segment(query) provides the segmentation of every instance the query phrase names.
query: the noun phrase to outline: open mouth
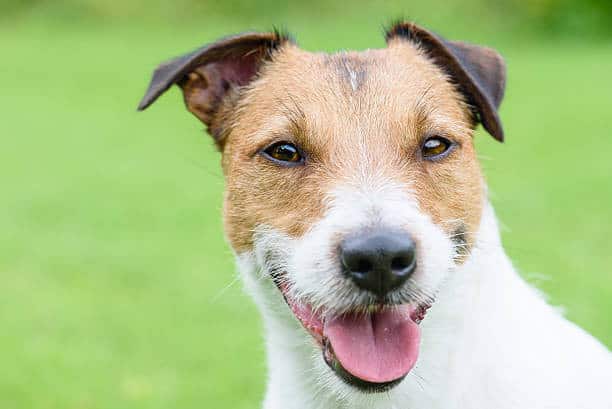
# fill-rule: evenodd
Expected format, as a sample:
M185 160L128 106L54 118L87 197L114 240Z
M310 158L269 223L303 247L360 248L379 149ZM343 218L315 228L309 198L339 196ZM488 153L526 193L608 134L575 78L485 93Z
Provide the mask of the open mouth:
M396 305L372 305L364 311L349 312L337 315L321 314L313 310L310 306L296 301L290 298L286 286L278 285L287 303L296 317L321 347L325 362L344 382L365 392L382 392L390 389L401 382L414 366L418 358L420 339L420 331L419 324L430 306L408 304Z

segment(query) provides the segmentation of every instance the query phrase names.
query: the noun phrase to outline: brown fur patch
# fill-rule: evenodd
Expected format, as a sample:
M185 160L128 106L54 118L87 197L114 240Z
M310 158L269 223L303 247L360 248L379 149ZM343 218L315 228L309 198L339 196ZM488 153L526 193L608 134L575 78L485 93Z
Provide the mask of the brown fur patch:
M473 123L468 106L445 74L410 42L393 39L386 49L334 54L308 53L290 44L283 47L262 68L257 79L240 92L240 98L224 104L219 113L224 136L222 163L227 183L224 208L226 233L234 249L239 252L251 249L253 230L259 225L267 225L293 236L300 236L324 214L326 195L334 186L354 183L356 172L381 176L403 185L415 193L420 207L451 236L461 227L465 233L466 248L473 244L473 235L479 224L484 199L482 179L472 141ZM305 165L296 167L281 167L260 156L259 151L277 140L296 143L305 153ZM458 147L450 156L438 162L425 161L420 157L421 145L426 138L436 134L457 142Z

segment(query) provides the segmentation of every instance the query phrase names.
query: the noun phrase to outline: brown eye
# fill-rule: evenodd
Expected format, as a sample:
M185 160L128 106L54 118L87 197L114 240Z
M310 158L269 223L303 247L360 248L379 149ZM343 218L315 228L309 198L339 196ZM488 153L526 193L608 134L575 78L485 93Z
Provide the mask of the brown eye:
M422 152L423 158L430 160L440 159L450 152L451 148L454 146L453 143L446 139L441 137L432 137L427 139L424 143L422 147Z
M294 145L288 142L279 142L270 146L263 151L264 155L265 156L273 160L278 162L282 162L286 164L300 164L303 160L298 148Z

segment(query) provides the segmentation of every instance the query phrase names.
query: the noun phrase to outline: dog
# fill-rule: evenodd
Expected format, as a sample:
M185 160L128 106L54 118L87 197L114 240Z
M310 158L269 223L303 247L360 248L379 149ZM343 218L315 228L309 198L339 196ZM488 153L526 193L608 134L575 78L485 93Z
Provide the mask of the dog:
M387 48L328 54L302 51L284 32L248 33L227 37L159 66L138 109L143 110L174 84L181 87L187 109L205 124L221 154L225 179L224 228L246 287L263 315L269 376L263 407L267 409L373 408L378 409L591 409L612 407L612 355L609 350L546 303L544 297L520 278L502 248L499 230L473 144L473 132L479 124L499 142L505 138L498 111L505 89L505 62L494 49L445 39L413 23L398 22L385 31Z

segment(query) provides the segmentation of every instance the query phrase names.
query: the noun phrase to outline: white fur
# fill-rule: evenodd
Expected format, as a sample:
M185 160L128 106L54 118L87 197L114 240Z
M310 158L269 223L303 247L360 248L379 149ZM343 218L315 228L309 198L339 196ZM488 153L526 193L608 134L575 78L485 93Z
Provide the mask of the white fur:
M452 261L453 245L450 239L420 211L414 200L399 187L389 183L372 183L359 188L344 186L332 193L325 217L300 239L292 239L262 225L255 234L255 251L238 255L238 264L248 291L253 296L263 315L265 325L269 378L264 405L265 409L540 409L612 408L612 356L606 348L580 328L566 320L517 274L503 250L494 213L489 204L485 207L475 246L468 260L458 268ZM435 295L436 301L421 324L422 331L421 350L417 364L402 383L387 393L365 394L343 383L324 363L320 349L293 315L270 278L270 271L283 270L293 288L292 295L302 300L307 300L320 310L343 311L364 300L353 285L339 274L332 250L342 236L365 226L376 226L408 229L417 241L419 261L413 284Z

